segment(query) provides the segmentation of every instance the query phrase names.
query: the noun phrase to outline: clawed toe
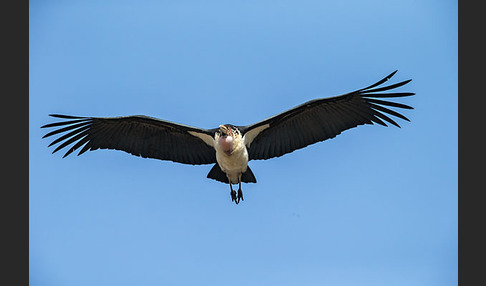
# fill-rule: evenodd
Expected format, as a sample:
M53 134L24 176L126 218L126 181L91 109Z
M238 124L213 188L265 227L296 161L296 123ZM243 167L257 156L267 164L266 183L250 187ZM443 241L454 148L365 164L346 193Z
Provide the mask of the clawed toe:
M240 198L243 202L244 198L243 200L243 194L240 188L238 191L237 198L239 203Z
M241 188L241 182L239 182L239 185L238 192L234 191L231 184L230 185L230 193L232 201L236 202L235 203L235 204L239 204L240 200L244 200L243 198L243 194Z

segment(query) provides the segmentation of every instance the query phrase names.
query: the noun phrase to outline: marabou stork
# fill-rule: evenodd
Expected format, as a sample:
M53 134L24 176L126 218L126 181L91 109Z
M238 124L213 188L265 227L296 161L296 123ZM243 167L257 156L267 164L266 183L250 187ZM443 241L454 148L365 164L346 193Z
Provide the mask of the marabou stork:
M403 104L382 99L415 95L410 92L388 92L406 84L409 80L386 86L378 87L391 78L395 71L383 79L367 87L338 96L311 100L274 116L247 126L237 126L225 124L213 129L203 129L141 115L117 117L85 117L51 114L50 116L66 120L45 125L41 128L57 128L46 134L43 138L65 133L50 144L61 143L52 153L72 144L63 157L80 148L79 155L89 150L106 149L121 150L136 156L172 161L185 164L215 164L206 177L229 184L231 198L237 205L243 198L241 183L256 183L256 179L248 165L249 160L263 160L278 157L317 142L333 138L345 130L364 124L378 124L386 126L385 121L400 128L397 123L386 115L387 114L409 121L405 116L384 106L408 109L414 108ZM234 191L232 184L238 184L238 192Z

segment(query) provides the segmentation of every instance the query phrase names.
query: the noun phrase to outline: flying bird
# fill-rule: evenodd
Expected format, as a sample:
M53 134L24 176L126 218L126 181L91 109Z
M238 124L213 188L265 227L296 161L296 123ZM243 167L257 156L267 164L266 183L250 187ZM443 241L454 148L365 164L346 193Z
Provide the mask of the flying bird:
M414 109L407 105L390 101L386 99L415 95L410 92L389 92L412 81L408 80L386 86L381 86L398 71L394 71L383 79L367 87L337 96L312 100L256 123L245 126L237 126L225 123L214 129L204 129L141 115L114 117L86 117L52 114L50 116L64 120L45 125L40 128L55 128L42 138L56 135L62 135L48 145L62 143L53 150L53 154L71 144L63 158L80 148L78 155L98 149L112 149L124 151L133 155L194 165L205 164L215 164L206 177L229 185L231 200L237 204L244 198L240 183L256 183L256 178L247 163L251 160L264 160L281 156L312 144L332 138L346 130L360 125L376 123L387 127L385 122L400 127L388 114L407 121L410 119L397 112L386 107ZM237 193L233 188L233 184L239 184Z

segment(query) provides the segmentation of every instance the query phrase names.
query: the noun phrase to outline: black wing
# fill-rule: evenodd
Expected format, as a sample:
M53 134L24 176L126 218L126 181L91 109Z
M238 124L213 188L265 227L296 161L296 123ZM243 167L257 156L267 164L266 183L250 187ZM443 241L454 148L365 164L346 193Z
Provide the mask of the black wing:
M379 93L405 85L412 80L408 80L387 86L376 88L392 77L396 71L372 85L365 88L342 95L334 97L312 100L279 114L249 126L240 128L245 137L245 142L249 150L249 159L267 159L280 156L314 143L335 137L343 131L360 125L377 123L386 126L385 121L394 125L400 127L396 122L386 115L387 114L409 121L406 117L383 106L410 109L414 109L410 106L376 98L389 98L411 96L415 93L405 92Z
M166 160L187 164L208 164L217 162L213 146L212 135L210 131L144 116L109 117L105 118L89 117L82 117L52 114L52 117L65 119L64 121L48 124L40 128L48 128L54 127L58 128L47 134L43 138L58 134L65 134L52 142L49 146L62 142L53 152L54 153L68 145L73 144L65 153L64 157L81 147L78 156L88 150L109 149L121 150L136 156Z

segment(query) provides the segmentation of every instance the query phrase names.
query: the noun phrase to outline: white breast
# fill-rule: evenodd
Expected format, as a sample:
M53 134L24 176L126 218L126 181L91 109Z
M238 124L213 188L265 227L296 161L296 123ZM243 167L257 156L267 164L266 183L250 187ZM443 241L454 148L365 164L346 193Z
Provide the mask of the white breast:
M232 184L237 184L239 180L242 173L246 172L248 164L248 153L245 145L243 142L242 137L238 134L234 134L233 141L233 151L229 156L224 152L223 148L219 143L219 136L215 137L214 144L216 152L216 157L217 161L223 172L225 172L229 178Z

